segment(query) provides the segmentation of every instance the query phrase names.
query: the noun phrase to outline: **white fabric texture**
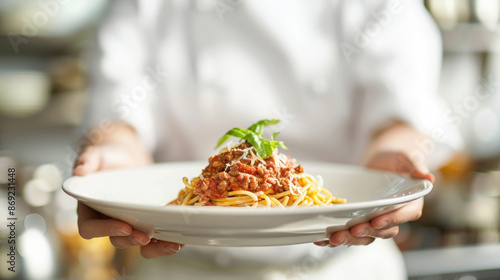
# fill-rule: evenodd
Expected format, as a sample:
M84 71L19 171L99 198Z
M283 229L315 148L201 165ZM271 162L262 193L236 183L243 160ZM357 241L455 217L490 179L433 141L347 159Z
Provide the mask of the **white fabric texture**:
M439 73L441 48L438 31L420 1L275 1L271 3L256 1L233 1L234 8L223 10L205 1L147 1L139 2L129 0L115 2L100 30L90 69L91 83L85 125L94 125L104 118L118 118L133 125L159 161L207 158L214 153L213 144L228 128L246 126L261 118L279 117L283 119L280 137L290 148L289 154L299 159L358 163L371 133L394 120L404 120L430 135L434 129L445 127L436 95L436 87ZM458 146L455 132L446 132L449 145ZM357 46L355 54L345 55L345 44ZM390 20L376 20L376 14L390 14ZM388 6L399 3L398 12L392 13ZM378 32L370 33L371 26L380 27Z
M395 244L390 240L377 240L369 246L342 248L331 249L333 248L311 247L310 252L303 260L290 265L277 264L270 262L259 266L235 265L226 259L222 259L223 265L213 265L174 255L160 259L143 261L141 267L135 272L143 279L156 279L168 275L167 280L188 279L227 280L231 279L252 280L364 280L385 280L389 279L400 280L407 279L404 263ZM214 254L213 259L221 259L219 255ZM282 252L282 256L286 256L286 252ZM340 254L335 250L341 250Z
M402 120L431 135L436 128L444 127L436 91L441 60L441 46L438 30L420 1L334 1L308 1L290 0L260 1L127 1L113 2L98 34L96 47L89 70L91 82L88 104L83 126L97 125L104 119L115 119L129 123L135 128L157 161L203 160L214 154L213 148L218 138L233 126L245 127L262 118L279 118L283 120L275 129L281 131L279 138L291 149L285 153L299 160L331 161L341 163L358 163L372 134L395 120ZM239 260L265 260L272 263L275 252L287 252L289 266L309 254L313 245L257 248L201 248L186 246L183 253L196 252L200 263L210 263L216 250L225 250L237 266ZM446 145L458 148L459 141L455 133L449 131ZM385 261L375 257L368 270L381 268ZM386 250L388 258L398 258L399 254L393 246ZM360 279L400 279L402 268L396 268L393 277ZM350 249L363 255L363 249ZM394 266L401 266L400 261L394 261ZM310 279L323 279L318 275ZM337 261L345 263L340 256ZM357 266L346 265L350 269Z

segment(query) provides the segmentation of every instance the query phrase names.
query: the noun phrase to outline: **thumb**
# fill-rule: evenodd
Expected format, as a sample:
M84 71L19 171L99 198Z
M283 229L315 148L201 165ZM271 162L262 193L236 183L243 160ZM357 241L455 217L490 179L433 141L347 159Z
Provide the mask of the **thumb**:
M398 152L396 156L397 166L396 172L401 173L405 173L409 175L413 178L420 179L427 179L433 183L435 179L434 175L430 173L428 168L423 161L415 161L409 158L409 156L404 153L400 153Z
M75 164L75 167L73 171L73 175L78 176L82 176L98 171L100 167L101 163L101 154L99 150L91 147L85 149L83 153L79 156Z
M435 179L435 176L431 173L429 172L427 168L424 169L416 166L412 171L412 172L409 173L411 177L419 179L426 179L434 183Z
M406 174L414 178L421 179L426 179L434 183L435 178L429 171L425 163L426 162L412 160L406 153L400 152L395 152L391 151L389 152L383 152L376 155L368 162L367 166L372 168L391 171L402 174Z

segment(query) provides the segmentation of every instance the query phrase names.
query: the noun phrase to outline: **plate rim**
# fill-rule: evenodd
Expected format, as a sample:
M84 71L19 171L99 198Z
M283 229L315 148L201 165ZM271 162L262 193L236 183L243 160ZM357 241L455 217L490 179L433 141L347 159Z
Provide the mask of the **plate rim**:
M98 205L104 207L109 207L121 209L160 212L166 212L174 214L178 213L183 214L195 213L198 215L213 215L222 214L230 216L241 215L245 216L249 215L270 216L288 214L305 214L330 213L346 211L359 210L366 208L382 207L407 203L420 198L430 193L433 188L433 184L429 180L410 178L393 172L382 170L372 169L356 165L339 164L331 162L311 161L307 162L305 161L300 163L306 165L315 165L323 167L328 167L345 168L353 170L360 170L378 173L387 172L402 178L415 181L414 186L421 184L422 189L412 194L375 200L320 206L277 208L226 207L222 206L214 206L210 207L202 206L194 206L166 205L161 206L155 205L147 205L131 203L107 201L106 200L86 197L72 191L70 186L74 181L81 180L87 176L73 176L65 180L62 185L63 191L81 202ZM90 176L106 172L112 172L135 169L143 169L153 166L158 167L170 165L198 164L202 161L178 161L176 162L162 162L136 168L130 168L105 170L86 175Z

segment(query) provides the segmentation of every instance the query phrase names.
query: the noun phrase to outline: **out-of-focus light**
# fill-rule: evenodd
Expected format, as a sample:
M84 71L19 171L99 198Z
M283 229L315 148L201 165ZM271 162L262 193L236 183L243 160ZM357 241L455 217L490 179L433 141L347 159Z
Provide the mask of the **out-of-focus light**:
M71 236L78 233L77 219L78 219L76 210L78 201L68 195L60 188L55 194L55 203L58 209L55 216L55 224L57 231L64 235Z
M34 213L26 216L24 220L24 226L26 230L29 230L34 229L40 231L41 233L45 233L46 229L46 224L45 220L41 215Z
M54 254L46 237L38 229L28 229L19 236L19 253L23 258L23 268L28 279L50 279L54 272L55 268Z
M494 171L486 173L479 173L474 176L472 183L472 190L475 195L481 196L496 197L500 197L500 171Z
M479 111L476 115L473 122L473 127L476 137L482 141L486 142L490 141L497 135L499 123L498 122L498 117L494 111L490 108L486 108Z
M33 178L38 179L40 179L48 183L42 186L47 187L46 191L51 192L56 190L60 188L62 184L62 179L63 181L62 175L59 169L53 164L45 164L36 168L33 175Z
M77 204L77 200L67 194L61 189L55 192L55 201L58 211L67 210L76 212Z
M498 20L499 20L500 4L498 1L484 0L475 0L474 2L477 19L487 27L493 30L496 28Z
M51 188L48 185L47 187L48 183L40 179L32 179L27 182L24 186L23 197L26 202L31 206L36 207L40 207L48 204L51 199L51 194L46 190Z
M0 113L12 117L25 117L36 113L40 111L45 107L49 100L49 96L50 80L46 73L39 71L27 71L7 72L0 74Z
M499 203L497 199L486 197L477 197L467 203L465 209L465 218L469 227L478 228L497 228L499 224L499 218L500 216L497 209L499 209Z
M78 229L77 222L78 217L76 211L72 210L73 211L60 211L56 213L55 218L55 223L57 231L62 234L69 236L71 236L77 233L78 233Z
M457 1L453 0L441 0L437 1L429 1L428 6L429 4L429 9L436 19L440 24L446 27L453 27L457 23L458 19L458 5Z

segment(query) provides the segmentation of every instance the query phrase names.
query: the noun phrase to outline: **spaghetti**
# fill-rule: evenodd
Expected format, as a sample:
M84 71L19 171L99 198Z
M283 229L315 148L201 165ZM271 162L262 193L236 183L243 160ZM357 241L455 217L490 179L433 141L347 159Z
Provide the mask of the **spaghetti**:
M248 141L237 145L225 148L219 154L209 158L209 164L202 172L200 176L194 178L190 181L185 176L183 180L185 187L170 204L176 205L262 207L285 207L325 205L344 203L345 199L335 197L327 190L323 188L318 180L306 173L301 165L294 166L295 162L285 155L279 154L275 151L266 159L261 158L254 147Z

